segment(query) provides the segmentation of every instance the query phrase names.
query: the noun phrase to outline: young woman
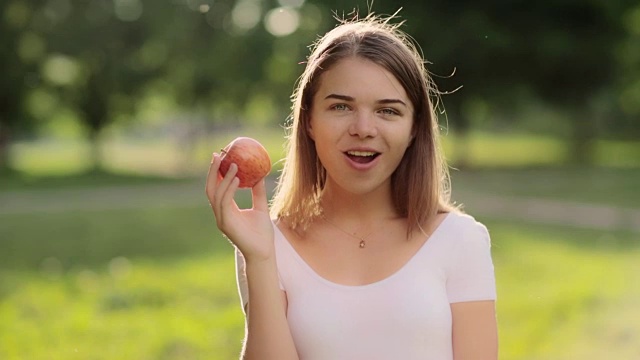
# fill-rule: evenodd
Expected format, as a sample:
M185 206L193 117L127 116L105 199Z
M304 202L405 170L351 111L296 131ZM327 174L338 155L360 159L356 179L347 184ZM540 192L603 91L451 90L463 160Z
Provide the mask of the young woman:
M450 204L447 169L438 144L439 131L432 98L438 97L421 57L409 37L387 19L372 16L343 22L316 42L295 92L286 161L270 208L263 181L252 189L253 208L239 209L233 199L238 186L234 164L223 179L218 173L220 155L214 154L205 188L219 228L237 248L237 280L246 315L245 359L359 360L386 359L482 360L497 359L496 290L487 228Z

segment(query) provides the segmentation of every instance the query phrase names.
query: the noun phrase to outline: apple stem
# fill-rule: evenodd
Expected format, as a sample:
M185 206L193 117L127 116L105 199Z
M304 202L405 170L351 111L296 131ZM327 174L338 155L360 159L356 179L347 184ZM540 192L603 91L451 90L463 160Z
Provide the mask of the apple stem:
M228 152L224 149L222 149L220 150L222 154L226 155L227 153Z

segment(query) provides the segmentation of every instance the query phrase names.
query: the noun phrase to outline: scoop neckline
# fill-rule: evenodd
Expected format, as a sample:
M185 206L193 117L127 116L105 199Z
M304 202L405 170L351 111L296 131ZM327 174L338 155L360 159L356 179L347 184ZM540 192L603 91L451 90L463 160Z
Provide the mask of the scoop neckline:
M388 276L370 283L359 285L350 285L338 283L330 280L322 276L314 269L307 262L297 251L289 241L284 234L274 222L275 231L279 234L280 239L292 253L294 257L313 278L322 283L331 287L352 290L360 290L380 286L391 281L405 271L426 248L430 246L434 239L438 238L444 226L452 216L452 212L448 212L445 217L413 255L399 268Z

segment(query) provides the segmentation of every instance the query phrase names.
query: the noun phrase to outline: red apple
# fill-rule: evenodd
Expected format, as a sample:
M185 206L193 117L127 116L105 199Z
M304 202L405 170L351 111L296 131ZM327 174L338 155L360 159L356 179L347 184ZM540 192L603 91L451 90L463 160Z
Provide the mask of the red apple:
M239 188L250 188L254 186L270 172L271 168L271 161L267 152L261 143L252 138L246 137L238 137L221 150L222 156L219 171L222 176L225 176L231 164L235 163L238 167L237 177L240 179Z

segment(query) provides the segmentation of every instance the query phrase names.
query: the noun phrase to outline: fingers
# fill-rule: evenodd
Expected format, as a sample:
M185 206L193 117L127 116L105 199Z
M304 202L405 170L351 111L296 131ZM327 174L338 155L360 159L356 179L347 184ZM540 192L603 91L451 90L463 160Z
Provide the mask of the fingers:
M252 205L254 209L264 212L268 212L268 206L267 195L266 190L265 179L261 179L252 189Z
M232 163L229 167L223 179L220 174L218 177L218 182L215 188L214 197L214 202L219 204L222 200L224 195L227 193L232 182L236 177L237 172L238 168L236 164Z
M236 176L238 169L236 164L232 164L223 178L219 173L220 162L220 158L219 154L214 153L207 177L205 191L212 209L217 216L220 213L221 207L225 200L228 202L230 197L232 200L238 185L231 186L235 179L239 184L239 182ZM230 192L230 196L225 195Z
M211 162L209 170L207 176L205 187L205 191L210 203L213 204L214 199L213 199L219 176L218 172L220 164L220 158L217 153L213 153Z

